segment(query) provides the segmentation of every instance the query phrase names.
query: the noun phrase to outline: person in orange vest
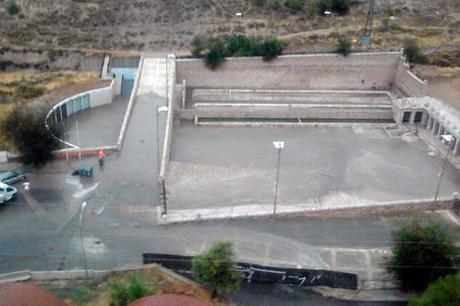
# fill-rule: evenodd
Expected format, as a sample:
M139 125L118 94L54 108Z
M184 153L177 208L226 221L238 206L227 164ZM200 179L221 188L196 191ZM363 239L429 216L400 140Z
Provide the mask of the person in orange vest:
M100 166L102 166L104 164L105 154L103 150L101 149L98 153L98 161Z

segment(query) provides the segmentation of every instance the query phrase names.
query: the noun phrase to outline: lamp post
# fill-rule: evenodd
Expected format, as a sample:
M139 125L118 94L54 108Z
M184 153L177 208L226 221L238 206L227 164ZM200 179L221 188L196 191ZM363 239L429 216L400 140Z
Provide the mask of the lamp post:
M240 18L240 24L241 22L242 13L241 12L237 12L236 11L235 16ZM237 51L239 48L239 34L237 34L236 37L237 47ZM233 33L233 21L232 23L232 35Z
M448 145L448 149L444 159L443 165L439 178L438 182L434 199L434 201L437 201L442 181L447 163L450 150L451 150L451 144L453 140L454 139L452 135L441 135L443 142L445 141Z
M158 106L160 107L156 107L156 133L157 155L157 172L159 176L160 164L160 148L159 129L159 113L167 112L168 111L168 107L166 106Z
M284 142L282 141L274 141L273 144L278 153L277 156L277 166L274 190L274 200L273 215L276 219L276 210L278 193L279 177L280 164L281 156L281 152L283 148L284 150Z
M85 202L82 202L81 207L79 222L79 230L81 243L83 256L84 258L84 265L86 278L89 278L88 267L86 252L85 247L82 230L84 210L87 204L86 200Z

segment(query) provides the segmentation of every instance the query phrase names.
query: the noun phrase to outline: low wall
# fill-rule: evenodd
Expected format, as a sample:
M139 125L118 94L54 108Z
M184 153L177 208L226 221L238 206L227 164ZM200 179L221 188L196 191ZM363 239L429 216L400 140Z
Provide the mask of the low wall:
M162 155L160 171L160 181L164 180L166 176L167 170L168 165L169 167L170 155L170 150L172 138L172 133L174 118L174 110L179 99L180 95L180 91L176 93L174 84L169 84L168 89L168 101L169 101L167 117L165 132L164 143L162 149ZM176 78L176 62L175 58L168 54L169 68L170 72L169 73L170 79L175 80Z
M417 97L426 95L427 82L420 79L415 74L410 71L410 66L406 62L404 57L402 56L397 68L394 86L398 92L399 91L406 96L412 96Z
M378 53L353 53L346 57L335 54L293 55L281 56L270 62L265 62L260 58L230 58L225 61L222 66L213 71L207 68L202 59L177 59L177 73L176 84L186 80L187 87L228 88L271 89L297 89L361 90L390 89L393 84L401 56L401 52L380 52Z
M356 290L358 287L358 278L356 274L350 273L327 270L286 267L281 267L265 266L256 264L241 262L237 262L238 271L243 274L246 282L273 283L278 283L290 285L310 287L311 286L325 286L333 288L339 288ZM144 264L159 264L169 269L175 270L184 273L191 273L193 256L186 256L166 254L148 253L143 253L143 260Z
M118 139L117 144L118 149L121 150L124 142L124 140L131 115L133 110L136 97L142 72L143 67L144 63L144 57L142 56L139 61L138 64L138 71L136 75L133 87L128 104L128 105L122 125Z

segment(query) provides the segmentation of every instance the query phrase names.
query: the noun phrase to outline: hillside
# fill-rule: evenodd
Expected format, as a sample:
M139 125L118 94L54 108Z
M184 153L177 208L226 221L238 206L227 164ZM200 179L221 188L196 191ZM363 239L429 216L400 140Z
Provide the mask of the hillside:
M130 0L16 0L21 12L12 16L0 5L0 37L2 46L9 45L55 47L68 47L86 49L115 50L161 51L167 48L177 51L187 51L191 40L196 35L215 35L235 33L245 33L249 35L278 35L289 44L288 50L324 51L332 49L336 38L344 33L354 38L355 46L359 46L368 8L368 0L353 1L349 13L344 16L321 17L317 15L313 0L305 0L301 12L293 13L283 4L284 0ZM405 37L417 37L424 48L429 51L457 49L460 45L460 2L456 0L376 0L376 11L373 49L399 49ZM241 18L235 16L236 11L243 13ZM3 4L11 0L0 0Z

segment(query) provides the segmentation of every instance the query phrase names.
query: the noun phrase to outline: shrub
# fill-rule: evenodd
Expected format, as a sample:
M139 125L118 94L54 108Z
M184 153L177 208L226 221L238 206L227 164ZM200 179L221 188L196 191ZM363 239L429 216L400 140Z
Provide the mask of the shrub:
M339 37L336 44L336 53L340 54L345 57L349 55L351 53L351 49L352 43L350 38L346 36L341 36L343 37Z
M192 50L191 52L194 57L200 57L202 56L202 52L206 49L207 42L205 38L200 36L195 36L191 42Z
M271 10L276 11L280 11L282 7L280 0L269 0L268 5Z
M226 49L224 44L222 40L218 38L211 38L209 41L209 50L207 54L205 56L205 62L208 67L213 70L217 68L225 59L226 55Z
M409 306L433 306L437 305L448 306L456 306L460 305L460 276L456 275L457 276L451 275L439 279L432 283L428 287L422 295L418 297L414 297L409 301Z
M422 64L426 62L426 58L423 54L421 50L416 41L417 40L411 39L407 39L404 43L404 54L406 58L409 63L417 63Z
M19 5L16 4L15 0L7 0L4 5L6 11L11 15L15 15L19 13L20 12L20 8Z
M270 38L268 38L262 43L260 47L261 55L265 61L269 61L275 58L282 53L284 47L282 42L278 39L274 37Z
M140 275L132 275L128 282L120 280L115 281L113 280L108 282L111 305L118 306L125 306L134 301L143 297L155 294L157 290L150 285L144 282Z
M459 249L455 246L453 237L439 225L434 223L425 226L415 221L393 233L392 256L386 264L387 271L393 274L400 284L403 289L422 290L426 288L428 284L443 276L456 273L457 271L455 267L456 261L455 257L459 255Z
M218 242L210 249L202 254L195 257L192 261L192 273L195 280L212 289L214 298L216 294L222 295L238 291L242 279L242 275L237 270L232 242Z
M266 4L266 0L251 0L251 3L255 5L255 6L262 7Z
M32 111L28 109L23 109L15 108L1 123L0 128L4 136L12 142L21 155L21 161L25 164L31 164L36 167L45 164L53 159L53 151L59 148L60 144L56 137L60 137L63 131L52 125L49 130L45 125L46 112L42 112Z
M289 10L290 12L294 14L302 10L305 3L305 0L286 0L285 5Z
M341 15L344 15L348 13L350 6L350 0L332 0L332 10L337 13Z
M30 99L35 98L42 95L44 93L43 89L36 87L28 85L22 84L17 87L16 92L17 96L18 96L25 99Z
M324 15L325 10L326 11L332 11L338 14L343 15L347 13L348 13L350 6L350 0L316 0L316 8L319 15Z

